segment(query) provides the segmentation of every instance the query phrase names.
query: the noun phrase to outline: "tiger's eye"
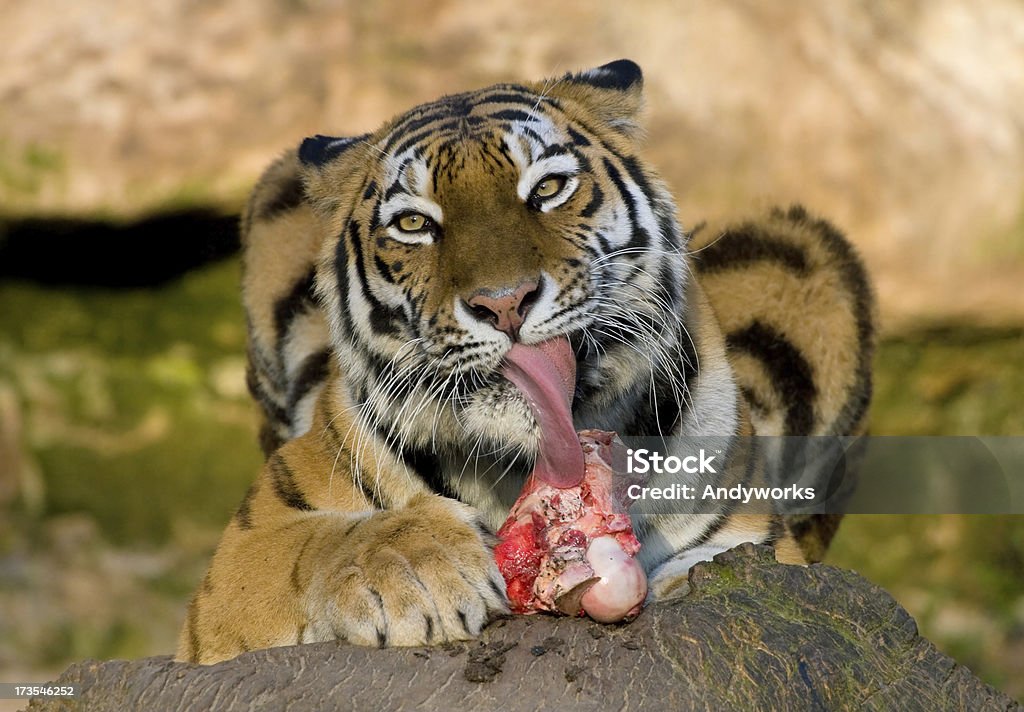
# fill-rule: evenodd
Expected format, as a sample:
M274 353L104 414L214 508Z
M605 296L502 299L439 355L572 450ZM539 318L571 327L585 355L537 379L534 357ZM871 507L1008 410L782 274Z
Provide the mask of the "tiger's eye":
M543 199L550 198L558 194L564 187L567 179L563 176L552 175L544 178L534 187L533 194L534 198Z
M428 223L428 218L422 214L416 213L409 213L400 217L397 222L397 226L401 231L411 233L422 232Z

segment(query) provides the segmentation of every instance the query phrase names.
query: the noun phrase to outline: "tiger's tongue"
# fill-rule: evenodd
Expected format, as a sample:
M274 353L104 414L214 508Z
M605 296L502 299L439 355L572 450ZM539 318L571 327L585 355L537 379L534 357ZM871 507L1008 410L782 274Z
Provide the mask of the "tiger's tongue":
M571 401L575 385L575 358L568 339L560 337L532 346L515 343L507 355L503 373L524 395L541 429L540 453L534 470L535 476L556 487L563 488L577 486L584 476L584 455L572 422Z

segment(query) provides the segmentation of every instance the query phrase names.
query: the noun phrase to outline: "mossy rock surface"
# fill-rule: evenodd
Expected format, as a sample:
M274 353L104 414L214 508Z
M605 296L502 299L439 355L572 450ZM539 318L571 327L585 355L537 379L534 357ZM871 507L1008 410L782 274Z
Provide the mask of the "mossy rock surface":
M1020 709L1016 702L983 682L918 635L914 620L890 595L854 573L822 565L800 567L777 565L769 548L744 545L692 570L689 594L678 601L651 606L631 625L603 626L584 620L541 616L508 618L489 627L479 641L439 648L377 649L330 643L256 651L214 666L181 665L164 656L135 661L85 662L72 665L56 682L79 685L80 696L72 700L32 700L28 710L243 710L254 709L495 710L661 710L750 709L1003 710Z

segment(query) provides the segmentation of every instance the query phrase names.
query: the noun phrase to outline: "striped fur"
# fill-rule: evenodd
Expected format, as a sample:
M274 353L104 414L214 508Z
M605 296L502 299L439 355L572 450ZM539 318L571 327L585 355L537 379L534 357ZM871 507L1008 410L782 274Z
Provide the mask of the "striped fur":
M633 434L725 435L859 432L870 395L871 302L864 274L848 244L829 226L796 209L722 231L703 230L692 243L676 222L676 204L652 169L635 155L642 80L638 66L625 60L542 83L497 85L414 108L368 135L350 139L316 136L274 162L256 187L243 221L245 305L249 322L249 385L265 416L260 440L269 459L227 529L189 611L177 657L208 664L253 648L338 638L370 645L413 645L473 637L491 616L506 611L504 587L488 548L537 454L540 432L520 393L500 375L500 364L514 337L528 344L567 334L577 355L575 425ZM780 560L802 563L821 555L833 523L723 512L698 516L654 512L637 524L655 596L679 593L691 564L745 541L774 543ZM478 293L504 293L528 282L536 285L519 333L500 330L470 304ZM754 454L736 444L727 475L737 482L764 476Z

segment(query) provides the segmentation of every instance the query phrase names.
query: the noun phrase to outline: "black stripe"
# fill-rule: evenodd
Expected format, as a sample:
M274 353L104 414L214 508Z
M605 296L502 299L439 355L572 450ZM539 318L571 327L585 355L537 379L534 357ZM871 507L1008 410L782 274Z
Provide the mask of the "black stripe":
M774 262L802 276L807 274L809 269L807 256L803 249L798 246L765 234L761 227L748 223L727 231L723 235L706 247L693 254L696 271L703 274L743 268L757 262L768 261Z
M436 109L443 107L431 107L426 107L429 113L418 118L407 115L407 120L400 121L393 129L383 149L383 153L389 155L400 155L411 143L407 141L403 142L402 149L397 151L393 150L396 143L404 138L433 123L444 121L448 116L446 111ZM430 135L434 130L434 126L428 130L420 133L420 135Z
M354 254L355 265L363 296L370 304L369 322L372 329L378 335L394 335L398 333L398 327L396 323L402 316L402 311L382 304L370 291L366 270L363 258L363 251L356 222L352 221L349 227L349 233ZM343 297L342 305L348 314L347 292Z
M375 351L371 351L368 344L360 340L352 340L350 344L364 360L367 367L375 376L379 377L388 366L389 360L385 358ZM355 387L359 384L352 384Z
M274 322L276 335L280 346L293 319L315 302L314 289L315 271L311 268L305 275L295 282L291 290L283 297L276 302L274 308Z
M458 499L457 495L445 478L442 476L440 460L436 453L427 449L408 446L401 450L401 460L417 475L422 479L432 491L453 499ZM393 435L377 424L376 434L392 452L396 452L396 445Z
M293 591L298 594L302 594L303 588L299 579L300 571L299 571L302 558L310 543L316 534L314 529L307 537L299 549L292 568L290 574L289 580Z
M291 423L291 419L287 410L281 406L264 390L254 369L250 367L246 373L246 381L250 393L263 410L268 420L290 427Z
M292 412L297 404L315 387L321 384L326 378L328 374L331 349L325 348L310 355L305 358L299 371L291 385L288 397L288 412Z
M834 428L834 432L847 433L864 417L872 396L872 364L874 336L874 325L872 321L874 300L866 270L852 245L831 223L821 219L810 218L803 206L795 205L790 207L784 217L793 222L810 225L821 237L826 247L839 263L839 270L845 286L855 300L854 316L856 323L859 346L855 385L841 411L839 419ZM782 213L776 209L773 214L778 217Z
M653 198L653 191L642 169L638 160L635 156L620 156L619 158L633 182L637 184L642 194Z
M644 248L650 246L650 237L647 232L639 223L635 201L632 195L625 184L618 169L614 166L608 158L604 158L603 163L610 178L619 192L626 206L632 229L632 236L625 248Z
M699 361L694 342L687 329L683 328L680 331L678 344L681 355L681 365L684 375L684 382L682 385L683 392L692 398L695 392L695 379L698 374L698 365Z
M676 264L675 260L666 260L662 262L659 272L659 280L656 290L657 296L672 307L672 313L678 313L679 309L679 305L682 297L682 285L679 279L676 278L672 268Z
M400 177L388 187L383 196L382 200L386 201L398 194L410 195L409 191L402 184ZM401 177L402 168L398 171Z
M570 125L567 129L570 137L574 144L581 147L585 147L591 145L591 142L581 133L576 130Z
M768 411L768 407L753 390L746 386L742 386L740 390L745 402L748 403L751 409L764 413Z
M376 488L371 488L367 486L362 475L357 478L353 475L354 479L361 492L364 497L374 508L382 510L387 509L387 505L380 494L378 493Z
M665 240L669 249L674 250L678 249L682 245L683 239L683 234L675 218L672 208L667 208L656 200L656 196L651 195L655 216L657 217L662 238Z
M433 491L451 499L458 499L457 494L446 479L442 476L440 460L434 452L426 449L406 447L402 451L402 459L427 485Z
M654 190L645 173L639 160L633 156L621 156L619 157L631 178L637 185L641 192L651 203L652 211L657 219L659 229L662 239L666 241L671 249L677 248L681 242L678 225L676 223L673 211L669 210L657 211L657 191Z
M305 192L301 179L296 175L292 175L281 184L276 192L271 198L257 206L255 212L255 219L268 219L297 207L305 201Z
M591 173L591 161L581 152L570 146L568 153L576 158L579 164L580 170L583 173Z
M481 142L481 151L487 156L491 157L496 166L500 169L504 163L513 168L515 167L514 163L506 150L503 151L496 147L486 142Z
M322 416L326 424L322 432L325 437L329 438L328 446L335 454L339 461L344 457L351 459L351 452L343 442L326 405L326 401L322 400L324 407ZM375 490L368 487L365 483L362 476L356 477L354 473L350 473L353 482L360 490L367 502L377 509L386 509L387 506L382 497L377 494ZM359 402L366 399L356 394L356 401Z
M780 333L769 326L755 320L746 328L729 333L727 343L730 348L746 353L760 360L766 369L776 390L787 405L785 431L786 435L802 435L812 432L814 417L813 407L817 394L811 366L795 346Z
M358 241L358 232L355 221L350 219L339 235L336 242L334 266L334 270L337 277L338 303L338 309L344 333L351 335L353 331L348 300L349 286L348 263L348 250L346 242L346 235L350 235L353 242Z
M730 518L730 512L726 511L717 515L716 519L711 525L707 527L697 539L687 545L687 549L689 549L705 544L726 525Z
M265 420L261 426L258 435L258 442L264 458L268 457L270 454L276 450L288 439L287 432L281 433L277 427L269 421Z
M681 415L682 404L675 399L675 390L669 376L660 372L656 375L654 389L657 397L653 405L650 398L642 400L634 414L632 421L624 428L624 434L635 436L646 436L667 435L673 433Z
M538 104L538 96L534 93L522 88L523 94L518 94L512 93L505 89L505 93L485 94L477 98L473 108L476 108L488 104L500 103L509 104L513 104L532 107ZM540 103L552 103L549 99L543 98Z
M799 516L801 517L794 516L787 519L787 523L791 532L796 539L801 539L812 530L816 528L813 515Z
M373 234L381 227L380 214L380 209L383 201L378 199L374 201L371 213L368 230L368 234ZM381 246L385 238L378 236L377 241L378 246ZM357 232L352 233L357 236Z
M275 452L268 461L273 488L276 495L289 507L303 511L311 511L315 508L309 503L295 481L294 475L281 455Z
M433 160L433 166L431 170L431 190L436 191L439 184L440 174L447 161L444 160L445 154L449 153L450 149L443 147L435 153ZM428 167L430 162L428 159Z
M377 190L377 184L375 180L371 180L368 184L363 194L363 199L368 200L376 194Z
M524 111L513 109L507 109L496 112L487 115L488 118L508 121L529 122L538 122L538 118Z
M369 316L369 322L372 329L377 335L394 335L398 334L399 330L397 323L401 321L403 315L403 311L397 308L393 308L382 304L368 295L366 295L372 306Z
M396 156L401 155L410 148L424 140L434 137L440 137L458 131L462 125L462 119L453 119L443 116L435 116L426 121L412 122L416 125L401 129L398 133L394 133L389 139L388 144L391 148L386 147L385 150L388 154ZM421 131L416 130L431 123L435 123L439 125L428 127ZM401 143L396 146L393 144L401 139Z
M391 284L395 284L396 282L394 275L389 265L382 260L379 255L375 254L374 257L374 262L378 271L384 280Z
M497 582L493 579L489 579L489 583L492 591L497 599L502 602L506 604L508 603L508 600L506 592L502 590Z
M543 145L544 141L542 137L537 133L530 128L525 126L521 126L516 129L521 132L523 135L532 139L538 144Z
M387 634L388 622L387 614L381 594L375 588L368 586L367 589L374 598L384 620L384 629L377 628L376 632L378 647L383 648L387 646L388 638Z
M275 385L281 381L280 364L274 360L275 354L268 355L259 344L254 334L251 319L247 319L247 333L248 337L247 354L250 368L254 369L262 375L266 376Z
M588 203L581 212L579 216L586 218L592 217L603 204L604 193L596 182L592 184L592 192L591 197Z
M785 531L784 525L780 516L776 515L770 518L769 523L769 529L767 537L763 543L769 545L773 545L781 538Z
M498 149L501 154L509 164L511 166L515 167L515 162L511 154L510 149L503 136L498 146Z
M248 489L234 516L240 529L247 530L252 528L251 511L251 507L252 501L258 490L258 483L253 483Z
M571 151L566 147L560 144L553 144L546 146L536 160L538 161L542 159L563 155L569 155L578 156L577 152Z

